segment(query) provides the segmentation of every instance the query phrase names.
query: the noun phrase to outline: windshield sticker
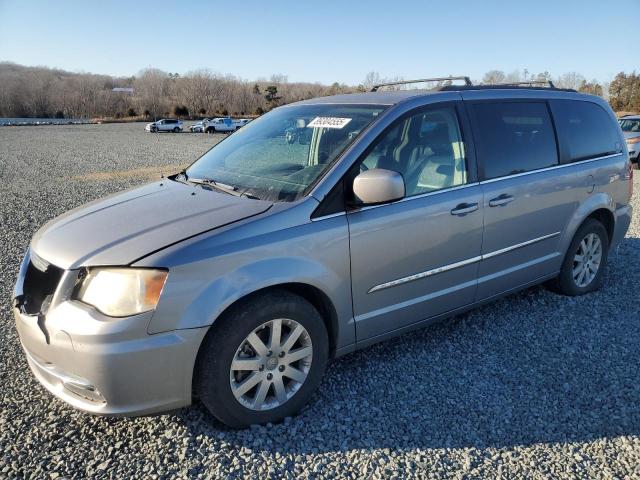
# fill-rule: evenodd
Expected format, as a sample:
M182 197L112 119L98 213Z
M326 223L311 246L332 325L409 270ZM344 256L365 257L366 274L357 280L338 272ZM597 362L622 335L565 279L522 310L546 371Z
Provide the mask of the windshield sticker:
M328 117L315 117L306 127L313 128L329 128L340 129L347 125L352 119L350 118Z

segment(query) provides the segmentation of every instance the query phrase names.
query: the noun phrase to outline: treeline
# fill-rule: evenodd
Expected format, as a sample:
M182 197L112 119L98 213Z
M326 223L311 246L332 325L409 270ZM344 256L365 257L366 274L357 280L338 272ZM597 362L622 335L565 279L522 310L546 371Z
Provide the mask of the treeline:
M289 83L285 75L273 75L270 79L249 82L230 75L220 75L207 70L189 72L183 76L154 69L145 69L135 76L126 78L84 73L75 73L42 67L27 67L3 61L0 65L0 117L85 118L110 118L175 116L189 118L218 115L234 115L239 116L258 115L278 105L309 98L353 91L350 87L336 83L330 86L312 83ZM115 88L133 88L133 94L112 90Z
M276 106L313 97L368 90L374 84L403 78L384 79L376 72L369 72L362 83L356 86L335 83L329 86L316 83L289 82L285 75L273 75L268 80L248 81L229 75L220 75L207 70L197 70L181 75L148 68L131 77L117 77L84 73L75 73L42 67L28 67L5 62L0 64L0 117L115 118L153 118L167 116L187 118L221 115L247 116L261 114ZM615 111L640 111L640 75L620 73L610 83L588 80L578 73L572 72L553 78L548 72L531 73L526 70L507 73L500 70L490 70L477 83L493 84L502 83L545 81L552 80L556 86L602 96L608 99ZM133 93L114 91L114 88L133 89Z
M507 74L499 70L492 70L483 76L483 83L492 84L499 83L537 81L552 81L556 87L573 89L582 92L604 97L608 100L613 110L617 112L640 112L640 76L635 71L630 74L619 72L612 81L600 83L596 80L589 81L579 73L570 72L554 78L547 71L533 75L526 70L521 72L517 71Z

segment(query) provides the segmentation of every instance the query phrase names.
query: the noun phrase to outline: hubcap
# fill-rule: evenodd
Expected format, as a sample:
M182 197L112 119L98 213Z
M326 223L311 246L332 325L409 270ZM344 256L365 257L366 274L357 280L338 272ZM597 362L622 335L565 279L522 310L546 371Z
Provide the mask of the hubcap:
M594 233L590 233L581 241L574 257L573 266L573 278L576 285L582 288L588 286L593 280L597 274L601 262L602 254L602 243L599 236Z
M311 339L306 329L293 319L275 319L264 323L249 334L237 349L230 367L230 382L233 395L243 406L253 410L269 410L283 405L300 389L307 377L310 370L313 351Z

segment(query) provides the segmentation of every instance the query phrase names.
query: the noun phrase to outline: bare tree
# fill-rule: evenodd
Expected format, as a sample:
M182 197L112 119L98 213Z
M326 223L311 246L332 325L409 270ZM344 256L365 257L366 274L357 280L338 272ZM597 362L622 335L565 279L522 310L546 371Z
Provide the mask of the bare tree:
M578 90L584 81L586 80L584 76L576 72L568 72L556 78L554 82L557 87Z
M371 71L369 72L368 72L363 81L362 85L364 90L366 91L370 90L373 86L382 82L380 75L377 71Z
M140 104L143 110L149 112L149 115L155 119L160 115L166 112L168 105L167 106L166 96L168 89L168 76L166 72L158 69L148 68L140 72L135 84L138 92Z
M492 85L503 83L505 83L506 76L504 72L500 70L490 70L484 74L482 81L483 84Z

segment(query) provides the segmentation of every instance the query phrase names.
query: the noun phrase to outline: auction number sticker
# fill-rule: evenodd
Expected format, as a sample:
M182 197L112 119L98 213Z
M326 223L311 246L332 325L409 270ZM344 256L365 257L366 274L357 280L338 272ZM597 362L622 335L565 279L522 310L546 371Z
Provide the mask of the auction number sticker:
M306 127L313 128L329 128L340 129L347 125L352 119L350 118L328 117L315 117Z

